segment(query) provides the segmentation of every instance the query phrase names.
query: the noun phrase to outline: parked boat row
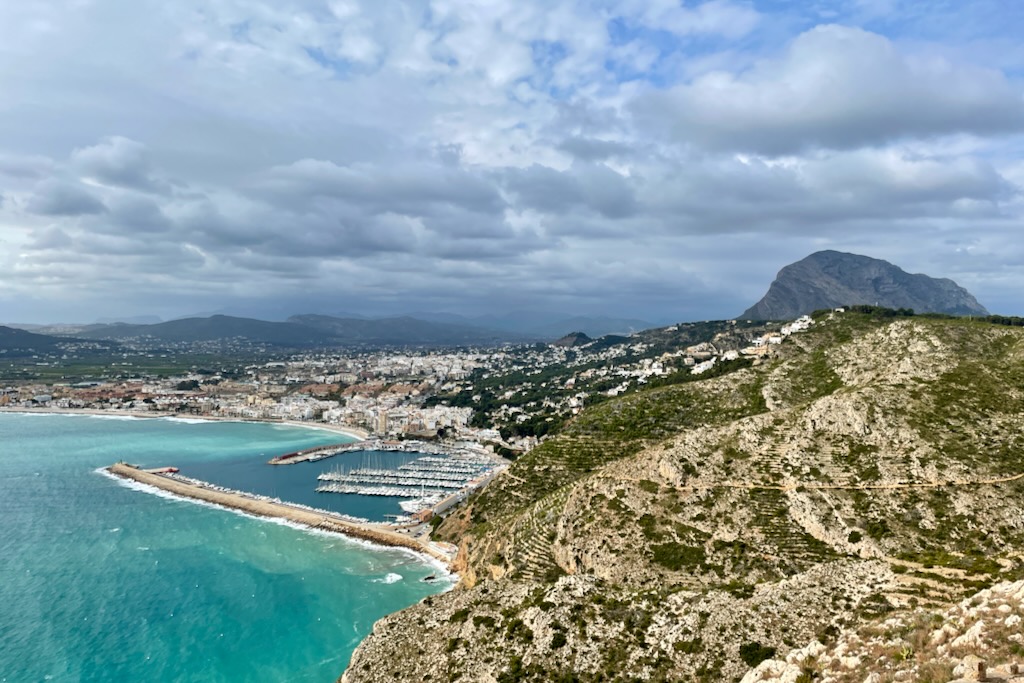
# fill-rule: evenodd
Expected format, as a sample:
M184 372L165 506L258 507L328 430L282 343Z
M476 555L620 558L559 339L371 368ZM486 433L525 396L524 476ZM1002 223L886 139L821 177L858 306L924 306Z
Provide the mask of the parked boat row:
M475 476L480 472L476 470L465 473L440 471L428 469L421 469L407 470L400 466L397 470L393 469L360 468L351 470L347 473L348 476L389 477L401 476L412 478L425 478L465 483L467 473ZM319 480L340 480L339 477L346 476L339 472L327 472L318 476Z
M374 475L358 474L358 469L349 474L325 473L318 476L318 480L325 482L335 482L357 486L362 484L373 485L386 485L408 487L426 487L456 490L461 488L466 484L465 480L456 481L422 477L414 477L402 475L396 472L382 475Z
M427 495L440 497L451 493L442 489L420 488L415 488L399 486L394 486L355 484L339 482L326 482L316 488L317 493L331 493L354 494L370 496L381 496L405 498L417 498Z
M504 461L489 453L462 451L441 456L435 447L434 451L394 468L387 468L379 461L363 462L363 466L351 469L340 467L336 470L319 474L316 492L398 497L407 499L399 503L403 511L415 515L427 510L436 510L464 499L472 491L505 467Z
M425 463L418 460L402 465L398 468L400 471L411 472L440 472L449 473L457 475L472 474L477 473L488 466L475 463L467 463L463 464L453 460L450 464L445 464Z

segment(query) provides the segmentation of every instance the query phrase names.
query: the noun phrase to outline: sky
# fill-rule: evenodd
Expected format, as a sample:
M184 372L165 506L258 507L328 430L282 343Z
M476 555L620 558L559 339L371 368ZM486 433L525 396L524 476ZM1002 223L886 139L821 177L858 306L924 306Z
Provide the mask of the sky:
M628 317L662 322L732 318L761 297L780 268L823 248L887 259L908 271L955 279L994 312L1024 315L1024 41L1024 4L1011 0L566 0L41 0L0 3L0 321L78 322L143 315L170 317L221 311L270 318L305 312L391 314L439 310L474 316L520 310Z

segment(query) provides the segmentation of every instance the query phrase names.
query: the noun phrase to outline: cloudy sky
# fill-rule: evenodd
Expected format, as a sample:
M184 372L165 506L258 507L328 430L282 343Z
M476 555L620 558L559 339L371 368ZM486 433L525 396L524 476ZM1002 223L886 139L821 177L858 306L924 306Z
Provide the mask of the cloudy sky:
M780 266L827 247L884 258L912 272L954 278L993 311L1024 315L1024 154L1024 4L1010 0L579 0L41 0L0 3L0 321L49 322L154 314L165 317L220 310L244 313L449 311L470 314L530 309L629 316L664 321L731 317L761 297Z

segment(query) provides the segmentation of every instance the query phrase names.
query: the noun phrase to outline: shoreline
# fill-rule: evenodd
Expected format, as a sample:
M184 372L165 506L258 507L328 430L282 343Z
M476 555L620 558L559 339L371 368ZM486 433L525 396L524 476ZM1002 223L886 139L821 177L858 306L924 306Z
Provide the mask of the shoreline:
M149 486L182 499L197 501L260 518L287 521L309 530L338 534L378 546L407 550L434 564L440 563L443 570L453 577L458 577L452 569L454 558L431 544L372 523L359 523L279 502L255 499L238 492L215 490L145 470L123 463L117 463L101 470L113 477Z
M173 419L185 421L253 423L276 425L284 425L339 433L359 441L366 440L370 433L358 428L317 422L308 422L293 420L280 420L261 418L252 418L182 414L158 411L110 410L79 408L33 408L0 406L0 413L5 413L29 415L44 414L94 416L92 417L115 417L145 419Z

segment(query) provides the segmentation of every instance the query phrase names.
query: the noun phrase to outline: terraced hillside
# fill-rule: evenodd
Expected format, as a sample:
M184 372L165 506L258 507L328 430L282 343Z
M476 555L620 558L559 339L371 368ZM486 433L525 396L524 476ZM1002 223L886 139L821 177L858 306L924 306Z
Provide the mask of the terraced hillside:
M1019 504L1024 485L1024 330L962 320L884 318L849 314L821 316L811 331L790 337L770 360L714 379L639 392L587 409L563 431L524 457L438 530L442 536L462 543L463 587L381 621L353 658L348 681L409 680L735 680L759 662L816 638L826 643L840 632L895 610L946 605L991 583L1024 575L1024 517Z

